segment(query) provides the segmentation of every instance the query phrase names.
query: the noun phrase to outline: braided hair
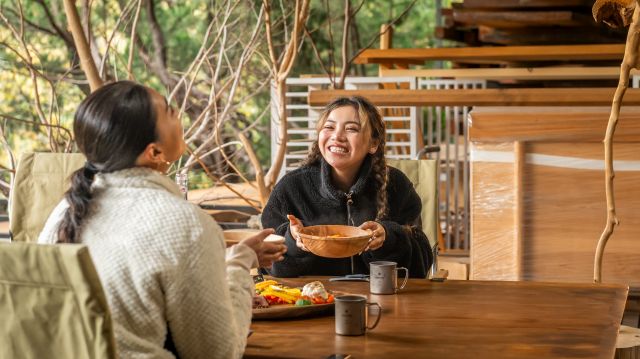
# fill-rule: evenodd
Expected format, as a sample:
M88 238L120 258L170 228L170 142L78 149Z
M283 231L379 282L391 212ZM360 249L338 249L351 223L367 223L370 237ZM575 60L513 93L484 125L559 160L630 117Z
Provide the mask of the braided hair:
M378 190L376 196L376 205L377 209L376 220L380 220L384 219L387 213L387 196L388 170L385 157L386 135L386 131L382 116L378 109L369 101L365 97L354 96L352 97L341 97L334 100L326 106L323 110L316 126L317 133L319 133L323 127L331 112L340 107L349 106L353 107L357 112L361 127L364 132L371 136L370 141L376 141L378 146L375 153L370 154L372 162L372 169ZM303 165L310 165L317 164L322 157L317 139L312 145L312 147Z
M79 243L82 223L90 212L92 196L91 188L95 175L100 172L111 172L133 167L138 157L149 144L157 140L156 125L156 115L149 89L139 84L128 81L119 81L104 86L89 95L80 105L74 116L73 130L78 148L88 158L85 166L71 174L71 186L64 196L69 205L58 228L58 243Z

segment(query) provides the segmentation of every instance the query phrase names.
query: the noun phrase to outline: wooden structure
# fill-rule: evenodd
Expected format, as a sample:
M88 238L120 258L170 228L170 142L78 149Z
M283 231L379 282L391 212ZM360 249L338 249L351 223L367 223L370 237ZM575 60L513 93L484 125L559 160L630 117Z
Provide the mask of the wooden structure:
M551 67L500 68L473 68L451 69L380 69L380 76L387 76L391 77L408 76L431 78L479 79L490 81L549 80L609 80L619 78L620 67L612 66L593 67L577 66L553 66ZM631 75L636 75L639 73L636 69Z
M330 90L310 91L307 102L312 106L322 106L339 96L349 96L358 95L366 97L378 106L609 106L615 89L613 88L516 88L512 89L464 89L442 90L387 90L383 89L373 90ZM628 89L622 103L627 106L633 106L640 105L640 89Z
M368 49L364 51L353 61L358 64L422 64L426 61L443 61L478 63L499 63L545 61L574 61L583 62L589 60L613 60L618 62L622 59L624 52L624 44L598 44L594 45L572 45L484 47L439 48L383 49Z
M486 279L587 282L592 281L593 257L597 240L604 224L606 207L602 177L604 167L602 143L610 107L556 108L476 108L470 113L472 230L471 279ZM640 207L637 184L640 180L640 163L637 156L637 149L640 142L640 108L627 106L622 109L619 132L615 138L616 202L622 225L616 231L616 240L609 243L604 261L603 281L623 283L636 288L640 287L640 222L637 217Z
M378 302L383 308L382 317L377 327L363 336L350 337L336 335L334 331L334 317L328 317L283 321L254 321L251 328L254 332L248 339L244 358L327 358L333 354L349 354L356 358L386 358L393 357L426 358L516 358L520 359L560 357L613 358L616 337L627 294L627 287L609 284L571 284L515 282L447 281L440 283L411 279L404 290L396 295L369 295L369 282L329 282L321 278L301 278L284 282L300 286L309 281L321 279L329 289L367 296L370 302Z
M465 0L461 2L453 3L451 8L442 9L441 14L443 18L442 24L435 31L437 38L461 42L474 47L483 44L490 45L558 44L582 44L624 42L625 31L615 31L598 24L591 17L592 0Z

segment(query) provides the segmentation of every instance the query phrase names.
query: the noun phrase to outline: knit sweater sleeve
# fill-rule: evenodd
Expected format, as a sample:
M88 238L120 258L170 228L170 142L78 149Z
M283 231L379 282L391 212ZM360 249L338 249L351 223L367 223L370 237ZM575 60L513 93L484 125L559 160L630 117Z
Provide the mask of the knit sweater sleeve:
M191 241L191 247L187 251L172 281L166 284L167 318L172 337L181 358L239 358L243 355L251 319L251 301L253 294L253 284L249 272L251 266L257 263L256 253L247 246L238 245L226 252L221 230L210 218L201 218L202 230L197 239Z

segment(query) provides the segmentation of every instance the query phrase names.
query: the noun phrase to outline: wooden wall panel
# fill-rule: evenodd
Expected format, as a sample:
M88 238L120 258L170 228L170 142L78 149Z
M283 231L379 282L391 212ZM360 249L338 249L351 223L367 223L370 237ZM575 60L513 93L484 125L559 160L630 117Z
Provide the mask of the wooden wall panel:
M601 142L573 140L568 130L563 142L554 136L552 142L537 141L525 143L524 148L526 158L522 178L514 179L515 167L514 142L506 141L502 130L499 135L504 142L472 142L471 182L472 190L471 278L489 280L517 280L591 282L596 244L605 224L606 210L604 187L603 146ZM634 288L640 288L640 168L640 138L634 139L627 136L624 141L617 142L614 147L616 175L614 184L617 212L621 224L615 231L606 248L603 267L603 281L627 284ZM518 212L522 215L521 255L517 254L518 238L515 231ZM522 206L519 212L515 201L517 185L523 189ZM481 121L491 121L490 117L483 117ZM498 121L504 121L502 113ZM578 119L574 125L581 125Z

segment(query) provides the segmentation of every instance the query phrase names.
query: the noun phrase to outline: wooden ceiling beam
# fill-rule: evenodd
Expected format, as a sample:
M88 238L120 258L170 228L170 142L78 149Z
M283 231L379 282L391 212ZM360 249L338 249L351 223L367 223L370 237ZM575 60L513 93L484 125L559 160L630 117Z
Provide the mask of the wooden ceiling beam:
M391 89L371 90L326 90L310 91L308 98L308 103L313 106L323 106L337 97L358 95L366 97L375 104L379 106L610 106L616 88L516 88L514 89L461 89L439 90L395 90ZM627 106L640 106L640 89L628 89L624 97L623 104Z
M577 60L581 61L592 60L621 60L624 54L624 44L597 44L595 45L564 45L528 46L477 47L443 48L396 48L383 50L379 49L368 49L364 51L353 61L358 64L380 63L416 61L471 61L562 61Z

